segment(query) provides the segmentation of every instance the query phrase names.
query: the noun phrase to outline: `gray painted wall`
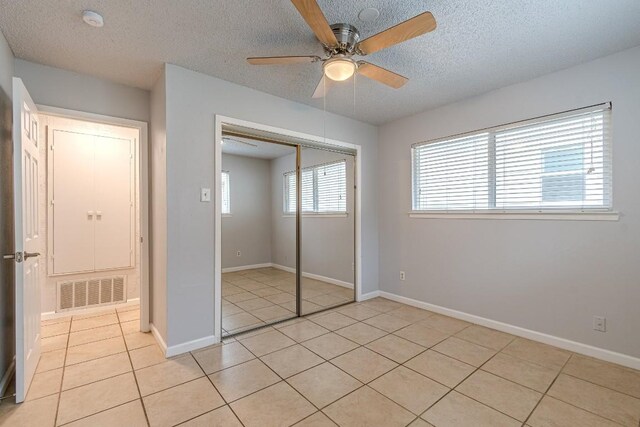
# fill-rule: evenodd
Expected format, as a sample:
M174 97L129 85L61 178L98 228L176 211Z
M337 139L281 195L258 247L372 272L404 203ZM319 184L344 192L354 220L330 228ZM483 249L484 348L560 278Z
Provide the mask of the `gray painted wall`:
M363 145L363 188L362 201L365 214L362 221L363 239L363 292L370 292L378 288L377 266L378 256L377 185L377 127L328 113L300 104L172 65L166 65L167 113L167 210L168 214L167 298L168 323L167 342L170 346L213 335L214 304L213 297L214 270L213 203L199 203L200 187L214 188L214 114L220 114L321 136L326 122L326 137Z
M230 178L230 189L231 215L222 217L222 268L271 263L271 208L272 190L270 176L271 160L226 154L222 154L222 169L229 172ZM240 257L236 256L237 251L242 252Z
M503 322L634 356L640 356L640 341L637 330L640 320L640 204L638 180L640 120L640 48L635 48L562 71L384 125L380 129L380 169L385 171L385 179L379 179L380 242L380 288L385 291ZM413 143L600 103L612 100L614 209L621 213L619 222L502 220L410 219L407 214L411 207L411 190L410 147ZM593 315L606 316L608 329L605 334L591 330ZM399 270L406 271L406 282L399 282Z
M150 133L151 140L150 149L150 203L149 207L150 225L150 321L162 336L166 338L167 334L167 284L166 275L167 253L167 236L166 232L168 223L167 204L166 149L166 86L164 70L153 87L150 96L150 114L151 118Z
M302 241L301 262L303 272L324 276L352 284L354 283L354 273L353 268L355 245L354 234L355 230L354 213L354 157L333 152L309 148L304 148L301 154L301 164L302 168L344 159L347 163L346 173L347 179L347 217L324 217L320 215L302 215ZM271 178L274 197L272 202L273 234L273 262L291 268L295 268L295 241L296 237L295 216L283 215L283 173L295 170L295 154L273 160Z
M13 54L1 32L0 35L0 237L0 254L13 253L15 249L14 242L13 206L12 200L13 192L13 176L12 103ZM0 379L3 378L12 361L15 354L14 291L14 262L0 260L0 313Z
M36 103L45 105L148 122L150 117L149 108L149 91L130 87L94 77L47 66L19 59L15 59L15 74L22 79L27 89Z
M12 99L12 81L14 74L14 66L15 60L12 51L2 33L0 31L0 88Z

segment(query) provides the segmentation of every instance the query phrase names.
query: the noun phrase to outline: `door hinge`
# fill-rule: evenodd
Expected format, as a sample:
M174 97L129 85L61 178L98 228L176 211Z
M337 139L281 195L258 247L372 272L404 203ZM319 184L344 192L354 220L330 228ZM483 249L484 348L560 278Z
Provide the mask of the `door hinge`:
M144 241L143 237L141 235L140 240L140 242L143 243Z

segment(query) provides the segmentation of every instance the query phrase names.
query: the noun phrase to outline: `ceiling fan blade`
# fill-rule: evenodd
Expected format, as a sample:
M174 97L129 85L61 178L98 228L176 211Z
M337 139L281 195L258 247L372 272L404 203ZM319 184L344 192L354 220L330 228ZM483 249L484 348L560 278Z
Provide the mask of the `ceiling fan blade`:
M320 60L321 58L317 56L276 56L274 57L251 57L247 58L248 62L253 65L279 65L307 63L312 63Z
M383 68L364 61L358 61L358 73L366 77L384 84L396 89L402 87L408 80L408 78Z
M370 54L391 46L408 40L434 30L437 24L433 15L429 12L425 12L366 39L358 44L359 51L363 54Z
M291 0L294 5L305 20L316 36L323 45L330 47L336 46L338 42L322 11L315 0Z
M328 78L323 74L322 78L320 80L312 96L312 98L322 98L326 96L326 95L333 85L333 80L332 80Z

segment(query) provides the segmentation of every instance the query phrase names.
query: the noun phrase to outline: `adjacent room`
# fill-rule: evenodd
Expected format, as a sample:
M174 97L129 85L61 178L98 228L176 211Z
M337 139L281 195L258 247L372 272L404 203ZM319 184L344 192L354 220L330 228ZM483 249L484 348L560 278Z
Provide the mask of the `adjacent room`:
M637 175L640 153L640 3L636 0L441 1L405 0L143 1L0 1L0 426L100 426L109 427L212 426L535 427L640 426L640 187Z

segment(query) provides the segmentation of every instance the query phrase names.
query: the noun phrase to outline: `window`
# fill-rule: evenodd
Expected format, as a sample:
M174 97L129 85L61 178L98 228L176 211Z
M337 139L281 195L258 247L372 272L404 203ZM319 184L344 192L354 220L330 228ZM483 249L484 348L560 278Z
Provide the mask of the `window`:
M230 181L229 172L223 170L222 175L221 183L222 187L222 214L231 214L230 203Z
M337 162L329 163L302 169L302 213L346 213L346 161L342 160ZM284 174L285 197L284 204L284 212L289 214L296 213L296 174L292 171Z
M494 128L457 137L414 145L412 149L413 167L413 211L480 211L505 212L517 210L530 211L565 210L570 211L609 210L611 206L611 147L609 131L610 104L594 107Z

